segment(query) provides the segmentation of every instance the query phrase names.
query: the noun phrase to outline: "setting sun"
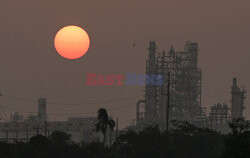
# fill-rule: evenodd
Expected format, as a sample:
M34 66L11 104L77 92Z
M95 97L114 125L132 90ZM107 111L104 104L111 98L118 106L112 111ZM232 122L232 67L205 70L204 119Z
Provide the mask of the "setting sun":
M54 41L54 45L57 52L63 57L69 59L76 59L81 57L86 54L89 48L90 44L90 40L88 35L87 32L80 27L71 25L73 26L68 26L64 27L58 31L55 37Z

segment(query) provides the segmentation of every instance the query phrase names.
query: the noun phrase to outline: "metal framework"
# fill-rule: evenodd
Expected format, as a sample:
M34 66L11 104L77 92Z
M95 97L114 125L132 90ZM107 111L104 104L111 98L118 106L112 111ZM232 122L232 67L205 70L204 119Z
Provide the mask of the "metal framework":
M186 121L199 127L204 128L208 128L223 132L228 132L227 122L232 118L242 118L243 115L245 95L246 91L238 87L236 78L233 78L233 84L231 94L232 94L231 117L229 113L229 107L225 104L216 104L210 108L210 112L208 116L206 116L206 108L201 106L202 78L202 72L200 68L198 68L198 43L186 42L184 51L180 52L175 51L172 45L168 52L157 52L156 42L152 41L149 44L149 56L146 62L146 73L147 75L145 89L145 99L137 101L137 125L138 129L144 128L145 126L152 125L158 125L161 130L168 130L170 120ZM161 85L150 84L154 75L160 75L162 83ZM156 83L157 78L153 78Z
M143 114L139 111L137 111L137 123L139 124L143 122L145 124L155 124L159 125L163 129L165 129L168 123L167 120L183 120L191 122L195 121L196 117L202 115L201 100L201 84L202 74L201 69L199 69L197 65L198 61L197 57L198 55L198 43L186 42L184 52L176 52L172 46L169 52L156 53L156 44L152 41L149 45L149 57L146 64L146 72L148 76L157 75L161 75L163 83L162 85L154 85L146 84L145 97L145 113L144 118L140 117ZM137 109L140 109L140 104L137 104ZM140 103L143 101L139 101Z
M211 128L214 126L225 124L228 121L229 117L229 109L227 105L225 104L221 104L220 103L213 105L211 108L211 110L209 116L209 124Z

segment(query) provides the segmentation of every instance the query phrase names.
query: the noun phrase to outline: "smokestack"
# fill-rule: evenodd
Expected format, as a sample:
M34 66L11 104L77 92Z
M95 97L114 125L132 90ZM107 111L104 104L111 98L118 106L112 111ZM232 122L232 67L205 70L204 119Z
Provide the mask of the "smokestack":
M237 78L233 78L233 84L232 88L234 91L237 87Z
M47 104L46 98L39 98L38 101L38 119L41 121L46 121L47 120L46 107L46 102Z
M148 65L148 73L152 75L152 74L155 75L155 66L156 62L155 58L156 50L156 45L155 41L150 41L149 44L149 49L148 47L149 51L149 58L147 62L148 62L147 65L148 63L147 67Z

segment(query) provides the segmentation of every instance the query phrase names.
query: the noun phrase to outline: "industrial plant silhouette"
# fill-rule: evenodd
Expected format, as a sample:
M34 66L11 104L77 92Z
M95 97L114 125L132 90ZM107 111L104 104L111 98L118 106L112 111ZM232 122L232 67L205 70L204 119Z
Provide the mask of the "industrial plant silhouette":
M237 78L233 78L231 90L231 106L224 103L216 103L208 110L201 105L202 95L202 70L198 66L198 58L199 48L197 43L187 41L183 51L179 52L175 50L173 46L167 51L158 52L156 42L151 40L148 49L149 55L146 64L146 79L153 80L149 76L161 75L162 84L147 84L152 81L145 81L145 97L133 104L136 110L136 118L135 123L123 129L119 129L119 118L114 118L108 115L108 111L104 108L96 109L96 116L88 117L70 117L65 121L50 121L47 111L47 102L46 98L38 98L38 110L37 114L30 114L26 119L19 110L12 114L10 120L0 122L0 156L5 157L55 157L59 155L61 157L104 157L149 158L153 157L194 158L203 157L207 158L220 157L244 158L248 153L248 148L245 144L250 144L246 138L250 137L249 131L250 127L250 123L244 119L243 112L245 108L244 103L246 90L238 87ZM3 97L31 102L37 102L35 101L2 94ZM238 144L242 148L236 148L234 144ZM131 97L126 97L115 101L127 99ZM239 151L241 156L237 156Z
M184 48L184 51L179 52L175 51L173 46L167 51L157 52L156 41L151 41L148 48L149 54L146 63L146 75L148 76L161 75L163 81L161 85L149 84L145 83L145 98L134 104L136 108L136 118L135 123L127 128L139 131L151 126L158 126L161 131L165 131L171 129L170 122L174 120L177 121L186 121L200 128L209 128L209 129L224 133L229 133L230 131L228 124L230 120L238 118L243 118L244 102L246 91L237 85L237 78L233 78L233 83L231 93L231 106L223 103L217 103L208 110L201 105L202 87L202 70L198 66L198 56L199 48L197 43L187 41ZM69 117L67 121L49 121L46 105L46 98L38 98L38 110L37 115L31 114L26 118L24 118L21 112L17 111L11 115L10 122L6 121L0 123L0 139L8 141L28 141L30 137L40 134L47 136L52 132L58 130L71 134L74 141L79 142L81 141L90 142L100 138L100 134L98 134L93 130L97 121L97 117ZM114 138L118 136L118 117L116 120L117 125L116 132L114 132ZM18 99L22 98L14 98Z
M231 102L231 106L222 103L218 103L211 107L209 115L206 115L207 109L201 105L202 87L202 71L198 66L198 50L199 52L198 44L190 41L186 42L184 51L180 52L175 51L173 45L168 52L162 51L164 52L157 53L156 47L156 43L153 41L149 43L149 55L146 66L147 75L154 75L159 74L163 76L163 85L158 86L156 85L146 85L145 92L145 99L137 101L137 113L136 120L138 129L142 129L150 125L158 125L161 130L165 130L168 129L168 125L170 120L186 121L199 127L204 128L208 128L225 133L229 133L228 121L237 118L243 118L244 102L246 90L240 89L237 83L237 78L233 78L233 81L231 95L232 97Z

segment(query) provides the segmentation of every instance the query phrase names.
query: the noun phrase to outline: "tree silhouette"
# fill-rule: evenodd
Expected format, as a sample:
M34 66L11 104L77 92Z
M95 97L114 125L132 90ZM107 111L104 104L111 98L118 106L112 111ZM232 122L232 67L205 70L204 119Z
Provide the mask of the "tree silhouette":
M35 147L37 147L35 146L39 147L45 146L50 143L49 139L46 137L42 135L36 135L38 136L34 136L30 138L29 143L30 144Z
M233 134L238 134L243 133L249 130L250 129L250 125L249 121L247 121L243 118L235 118L237 119L233 119L230 123L229 121L229 126L231 129Z
M114 130L115 125L115 121L113 119L109 119L108 124L109 128L110 140L110 147L111 145L112 138L110 137L112 137L112 133Z
M97 113L98 113L98 123L96 125L96 131L99 132L101 131L103 135L103 146L105 145L106 133L109 120L108 115L106 109L102 108L100 108Z
M231 127L232 132L226 136L226 138L224 142L226 147L221 158L249 158L250 152L249 148L250 144L250 123L242 118L236 118L238 119L233 119L229 124L230 129Z
M110 135L111 137L111 130L112 132L115 126L115 123L113 119L109 119L109 117L106 109L102 108L101 108L97 111L98 115L98 121L96 125L96 131L98 132L102 132L103 136L103 146L105 145L107 130L109 127L110 131ZM110 142L111 142L111 138L110 137Z
M211 130L199 128L185 121L172 121L173 125L168 132L161 132L157 126L149 126L142 130L132 130L131 128L125 129L120 134L111 146L105 146L102 141L87 142L79 144L71 142L70 135L66 133L58 131L53 132L49 138L41 135L32 137L29 142L0 142L0 158L53 158L57 157L64 158L78 158L82 157L91 158L150 158L154 157L159 158L164 158L168 157L173 158L248 158L250 154L249 145L250 147L250 132L244 128L247 123L245 122L232 125L233 128L241 132L232 133L224 135ZM100 111L100 113L104 114L107 122L106 127L106 133L112 129L112 122L109 118L105 109Z
M63 132L61 131L55 131L50 135L49 139L50 138L53 143L58 144L67 144L71 143L71 135Z

